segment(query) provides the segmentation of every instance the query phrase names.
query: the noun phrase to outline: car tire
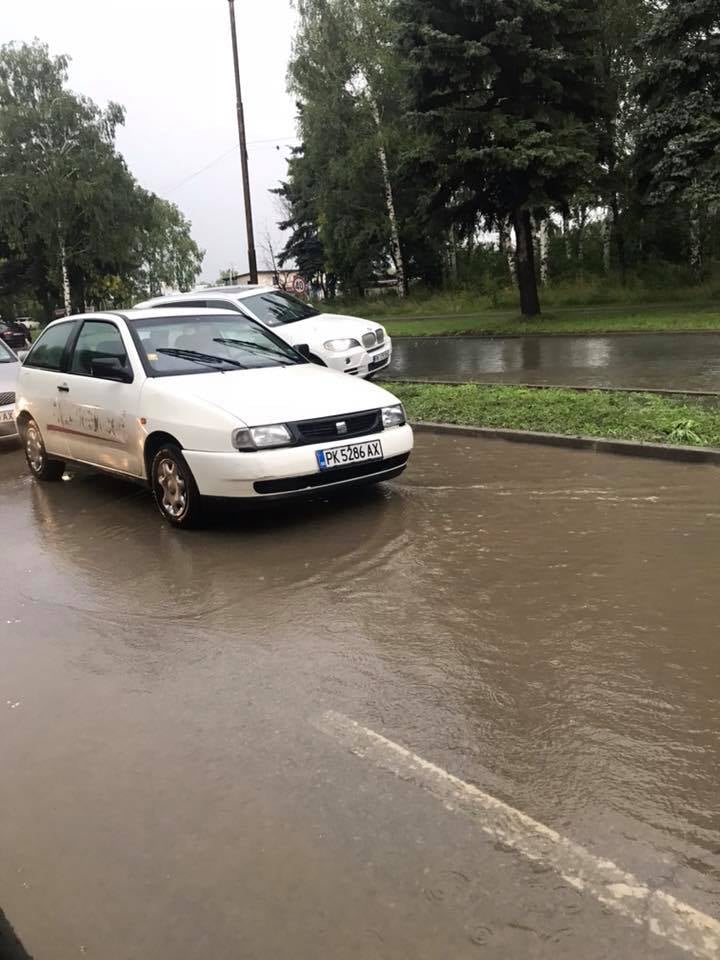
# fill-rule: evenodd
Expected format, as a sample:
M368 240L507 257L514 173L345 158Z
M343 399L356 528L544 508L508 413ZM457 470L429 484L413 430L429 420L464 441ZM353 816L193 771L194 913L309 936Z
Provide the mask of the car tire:
M202 521L204 513L202 499L192 472L179 447L173 444L166 444L155 453L151 466L151 482L154 499L160 513L169 524L176 528L187 529L199 526Z
M34 420L30 419L21 430L21 435L27 463L31 473L35 479L45 482L60 481L65 471L65 462L48 456L42 436L38 426Z

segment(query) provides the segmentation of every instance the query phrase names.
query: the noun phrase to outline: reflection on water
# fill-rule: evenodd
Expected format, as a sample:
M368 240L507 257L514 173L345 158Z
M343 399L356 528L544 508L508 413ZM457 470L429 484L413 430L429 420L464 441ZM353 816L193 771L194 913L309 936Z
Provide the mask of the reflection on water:
M451 380L473 379L498 382L705 390L720 391L720 335L690 334L662 335L643 334L639 335L584 337L565 336L502 338L398 338L394 340L393 359L388 376Z

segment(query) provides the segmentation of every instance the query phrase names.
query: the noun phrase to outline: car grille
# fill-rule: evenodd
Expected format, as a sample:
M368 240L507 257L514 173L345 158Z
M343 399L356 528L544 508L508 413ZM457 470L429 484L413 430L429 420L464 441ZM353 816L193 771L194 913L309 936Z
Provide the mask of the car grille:
M323 471L307 475L271 480L256 481L253 487L258 494L277 494L298 492L353 480L360 480L366 477L382 474L384 479L390 479L400 473L405 467L409 458L409 452L381 460Z
M358 413L342 414L333 417L295 422L288 425L297 444L309 444L346 439L382 431L383 427L381 411L377 409ZM338 423L345 423L346 431L338 430Z
M376 344L376 337L375 333L371 332L362 335L362 343L364 347L369 348Z
M16 396L14 392L7 392L3 393L0 393L0 406L5 406L10 405L15 403Z

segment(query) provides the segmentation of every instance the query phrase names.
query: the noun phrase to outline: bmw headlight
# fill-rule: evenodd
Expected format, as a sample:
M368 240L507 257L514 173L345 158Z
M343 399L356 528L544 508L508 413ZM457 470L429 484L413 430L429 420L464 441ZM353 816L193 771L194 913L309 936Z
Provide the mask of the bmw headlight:
M292 443L292 437L288 428L285 424L275 424L248 428L237 428L232 435L232 443L235 448L241 451L252 451L263 449L286 446Z
M382 419L384 428L404 425L406 422L405 412L402 404L395 405L382 408Z
M356 347L360 347L360 343L358 340L351 338L345 338L341 339L335 339L327 341L324 344L325 349L332 352L344 352Z

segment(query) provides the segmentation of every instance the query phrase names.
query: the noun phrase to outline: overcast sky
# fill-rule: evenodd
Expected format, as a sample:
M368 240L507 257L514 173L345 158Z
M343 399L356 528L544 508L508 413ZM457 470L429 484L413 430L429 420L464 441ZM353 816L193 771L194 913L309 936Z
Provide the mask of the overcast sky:
M176 203L192 222L194 239L206 250L202 278L213 281L227 265L246 271L247 261L227 0L1 0L0 42L43 40L53 53L71 55L70 86L104 106L109 99L123 104L127 112L125 127L118 132L118 147L141 185ZM285 175L288 144L295 143L294 103L286 91L286 71L295 20L289 0L235 0L258 260L260 267L269 265L263 249L263 235L270 230L277 250L283 239L277 228L277 199L267 192Z

